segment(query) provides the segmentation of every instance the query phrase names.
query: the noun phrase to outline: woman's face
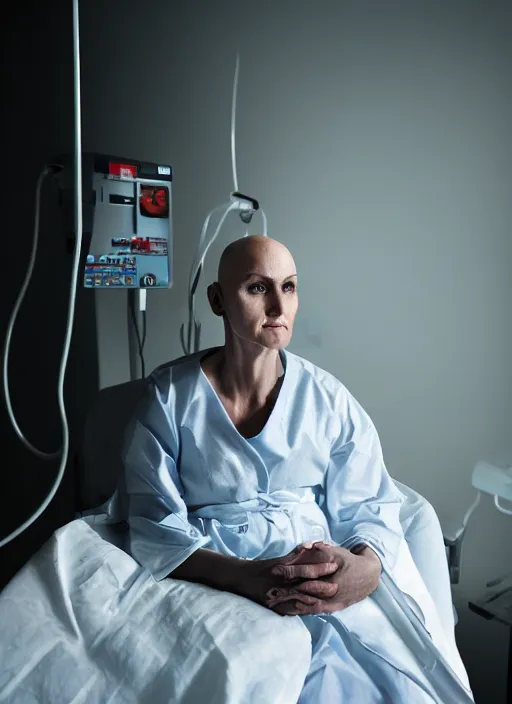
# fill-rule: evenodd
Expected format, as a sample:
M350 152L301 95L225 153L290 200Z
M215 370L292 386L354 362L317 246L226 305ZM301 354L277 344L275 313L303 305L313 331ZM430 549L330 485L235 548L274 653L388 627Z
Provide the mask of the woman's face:
M271 349L281 349L288 345L292 336L294 320L298 309L297 277L295 264L291 255L281 243L265 238L249 238L244 248L242 243L239 250L219 273L219 295L226 326L226 334L232 334L242 340Z

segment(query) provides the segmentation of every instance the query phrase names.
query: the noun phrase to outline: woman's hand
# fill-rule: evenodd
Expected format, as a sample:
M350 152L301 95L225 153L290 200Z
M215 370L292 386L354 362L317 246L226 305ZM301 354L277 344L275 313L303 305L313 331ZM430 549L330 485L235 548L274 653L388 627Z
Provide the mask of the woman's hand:
M291 587L287 586L275 589L266 605L281 615L299 615L325 613L341 610L368 597L378 586L382 569L380 559L369 546L361 546L353 552L341 547L335 547L316 542L315 549L319 559L334 561L338 568L336 572L318 581L304 581ZM336 586L336 592L331 596L327 596L318 585L327 585ZM296 577L294 565L285 565L286 573L290 580ZM306 595L310 597L308 601L304 599Z
M276 559L241 561L233 575L231 590L260 604L268 606L277 602L274 597L285 592L304 605L317 605L318 597L329 598L334 596L338 590L337 584L328 582L321 579L333 575L338 569L338 565L334 560L334 554L327 545L325 549L317 549L313 543L307 543L296 548L286 556ZM307 585L307 590L297 590L303 583Z

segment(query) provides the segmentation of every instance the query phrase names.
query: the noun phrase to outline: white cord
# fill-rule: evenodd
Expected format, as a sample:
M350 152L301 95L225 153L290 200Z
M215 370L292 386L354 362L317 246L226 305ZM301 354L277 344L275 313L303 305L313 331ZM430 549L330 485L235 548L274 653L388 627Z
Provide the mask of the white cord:
M208 230L211 218L217 211L226 212L226 209L233 209L233 203L228 202L214 208L209 212L203 224L197 250L191 269L189 277L189 290L191 290L199 267L203 264L205 256L213 240L207 243L203 253L202 251L206 241L206 237Z
M40 205L42 185L45 179L52 171L47 164L42 170L38 178L36 189L34 225L33 240L32 249L26 274L19 294L11 314L7 329L6 339L4 344L3 363L3 385L5 400L9 417L16 433L24 445L39 458L44 459L48 459L57 458L60 454L60 450L50 453L42 451L32 445L24 435L17 422L14 413L11 402L8 375L8 369L11 339L16 319L31 280L36 259L39 235L40 217Z
M189 282L189 314L187 326L187 336L185 342L185 336L182 328L181 342L184 354L188 355L197 350L195 345L192 341L194 337L192 333L194 326L199 328L195 315L195 296L196 290L193 290L194 283L197 289L197 283L196 278L202 269L206 255L210 247L217 238L224 223L229 213L238 208L237 202L233 201L217 207L211 210L204 222L201 234L199 248L190 273ZM204 244L206 240L206 234L211 217L218 209L223 211L213 236ZM205 247L201 253L201 246Z
M512 516L512 510L507 509L500 505L499 500L499 496L495 494L494 499L494 503L496 507L498 510L506 515L508 515Z
M263 234L264 236L268 236L267 229L267 218L265 213L262 208L261 210L261 214L263 223Z
M477 496L474 502L468 510L465 515L463 519L462 524L463 530L465 530L470 517L478 505L480 501L481 497L481 491L477 492Z
M238 86L239 66L239 54L237 53L233 88L232 99L231 122L231 148L232 166L234 191L238 193L238 180L236 158L236 119L237 97Z
M237 202L233 202L224 205L219 208L214 209L210 215L216 210L223 208L223 211L218 224L215 230L213 235L206 244L197 264L192 281L195 277L198 268L203 266L206 255L209 249L218 236L223 225L229 213L234 210L237 210Z
M75 136L75 167L74 171L75 185L75 232L76 236L65 339L58 377L58 404L61 418L63 438L61 450L56 453L44 453L33 446L24 437L15 420L9 398L7 375L9 345L16 316L28 286L34 265L38 239L41 185L47 172L45 168L39 178L37 186L34 240L31 258L23 286L11 316L4 354L4 389L10 419L17 433L27 447L39 457L49 458L61 455L59 470L54 483L44 501L29 519L0 541L0 548L15 539L39 518L53 499L61 483L66 468L69 446L69 431L64 402L64 381L73 327L77 283L80 264L80 256L83 226L82 219L82 170L81 147L80 74L79 47L79 23L78 0L73 0L74 81L74 90L75 112L74 118Z
M184 354L188 355L194 351L198 351L200 328L195 316L195 295L206 255L210 247L216 239L229 213L240 208L240 204L232 193L232 201L212 209L208 214L203 224L199 240L198 248L191 267L189 281L188 319L185 336L185 326L181 325L181 343ZM238 193L238 180L236 158L236 117L239 70L239 55L237 52L232 97L231 122L231 155L234 193ZM216 211L223 211L213 237L207 241L207 235L211 218ZM267 219L265 213L261 210L263 225L263 234L267 237ZM248 228L244 236L249 236ZM193 334L194 330L197 334Z

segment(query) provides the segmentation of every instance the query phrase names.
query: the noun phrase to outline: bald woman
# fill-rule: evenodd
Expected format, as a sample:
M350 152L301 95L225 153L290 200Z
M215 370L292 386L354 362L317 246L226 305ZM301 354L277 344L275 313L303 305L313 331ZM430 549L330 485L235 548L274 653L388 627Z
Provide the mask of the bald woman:
M253 236L233 242L222 254L217 281L207 288L212 312L223 320L226 341L222 347L204 351L157 369L149 379L147 392L127 435L123 492L130 532L130 554L159 580L169 577L200 583L245 597L284 616L299 615L311 633L313 648L311 667L300 698L301 704L351 702L362 704L393 702L472 701L464 668L455 647L445 641L436 610L407 549L399 518L403 497L386 470L377 431L368 415L343 385L329 373L287 351L298 307L297 272L293 258L284 245L265 237ZM403 637L409 632L435 660L437 678L444 677L444 694L439 698L435 682ZM389 613L397 608L394 625Z

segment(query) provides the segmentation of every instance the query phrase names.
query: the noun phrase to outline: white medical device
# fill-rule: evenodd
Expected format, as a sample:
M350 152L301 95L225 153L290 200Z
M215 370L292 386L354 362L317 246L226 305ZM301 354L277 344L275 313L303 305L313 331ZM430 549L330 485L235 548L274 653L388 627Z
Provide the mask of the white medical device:
M512 467L499 467L484 461L479 461L474 467L472 475L472 484L477 490L477 497L466 513L461 523L449 522L443 524L443 535L447 549L451 583L455 584L460 581L460 574L463 540L469 519L480 502L481 491L494 497L494 503L497 509L504 514L512 516L512 505L509 510L501 504L500 500L512 501Z
M493 496L495 505L498 510L508 515L512 515L512 510L504 507L500 504L500 499L512 502L512 467L503 468L492 465L486 462L481 461L474 467L472 478L472 484L479 491L484 492Z

